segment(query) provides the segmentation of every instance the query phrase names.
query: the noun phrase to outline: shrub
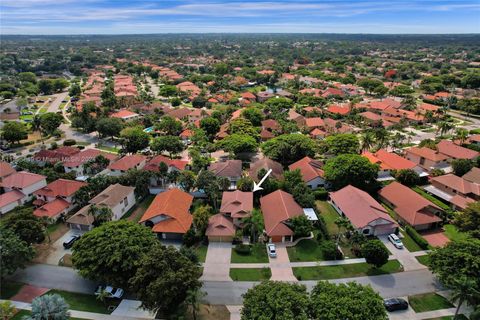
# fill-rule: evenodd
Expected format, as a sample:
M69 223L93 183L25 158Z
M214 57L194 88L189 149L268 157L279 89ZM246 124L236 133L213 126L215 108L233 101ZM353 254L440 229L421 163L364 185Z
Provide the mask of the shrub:
M323 216L321 215L316 215L318 216L318 220L315 224L315 225L318 229L320 231L317 236L317 240L324 239L329 239L329 234L328 230L326 226L326 223Z
M323 188L321 188L314 191L313 192L316 200L323 200L321 201L327 200L328 196L328 191Z
M406 229L407 234L411 236L414 241L424 250L428 249L429 244L428 243L415 229L409 226L406 226L405 231Z
M63 145L66 146L72 146L76 144L76 140L74 139L66 139L65 141L64 139Z
M235 250L238 254L242 255L246 255L250 254L251 250L251 246L249 245L243 244L239 244L235 246Z
M321 246L324 257L327 260L334 260L343 259L343 255L342 254L338 249L335 242L333 241L328 240L321 243Z

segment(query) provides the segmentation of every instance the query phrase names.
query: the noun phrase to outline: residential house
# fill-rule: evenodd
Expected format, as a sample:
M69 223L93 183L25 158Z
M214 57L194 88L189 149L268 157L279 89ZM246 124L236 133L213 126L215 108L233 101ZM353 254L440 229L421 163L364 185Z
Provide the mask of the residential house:
M4 161L0 161L0 182L6 177L16 172L10 164Z
M117 118L122 120L126 122L128 122L136 120L140 118L140 115L134 112L124 109L123 109L110 115L111 118Z
M257 182L260 180L258 177L260 170L264 169L266 172L271 169L272 171L270 177L277 179L281 179L283 176L283 168L281 164L269 158L265 157L264 158L257 160L254 162L250 163L250 168L248 172L249 176L255 181Z
M29 201L33 199L34 192L46 186L47 185L45 176L32 173L24 171L13 173L3 178L0 184L3 188L5 193L13 191L20 191L24 196L21 200L21 204ZM18 195L16 197L10 196L10 199L17 198L19 193L15 193Z
M122 175L131 169L135 169L140 170L145 166L147 159L148 158L142 155L132 154L134 155L127 155L109 165L108 168L110 172L109 175L114 176L118 176Z
M303 180L310 188L314 190L321 187L325 186L326 182L324 178L324 171L322 170L323 164L322 162L311 158L307 156L289 166L289 170L292 171L298 169L300 170Z
M339 214L346 217L357 231L365 235L374 235L372 236L384 235L394 233L397 229L398 225L388 214L387 210L379 203L367 193L355 187L349 185L335 192L330 192L329 197L329 201Z
M402 157L392 152L389 152L383 149L381 149L376 152L372 153L365 151L361 155L365 157L373 164L378 164L380 168L378 175L378 181L383 181L394 180L391 174L392 170L400 170L409 169L413 170L422 177L428 175L422 168L418 166L413 162Z
M53 220L57 220L60 217L65 215L73 209L74 205L74 193L83 186L87 185L86 183L72 180L63 179L59 179L50 183L46 186L34 192L36 200L32 203L38 207L34 211L34 215L41 217L45 216Z
M480 184L480 168L474 167L471 170L462 176L463 179L468 181L472 183Z
M112 221L117 221L135 205L136 201L134 192L135 188L128 186L124 186L117 183L108 187L95 197L90 200L88 205L82 208L72 216L66 220L68 226L72 229L86 231L91 230L95 219L89 212L91 207L95 206L99 208L106 207L112 211Z
M33 159L37 164L42 165L48 163L52 164L65 161L72 156L79 153L81 151L78 148L69 146L65 146L55 149L51 150L45 149L38 152L33 156Z
M111 153L103 152L99 150L95 149L86 149L70 157L65 161L63 163L66 172L75 172L77 177L84 176L86 173L84 169L84 164L91 160L95 159L99 155L101 155L108 159L111 162L117 159L117 155Z
M265 230L270 242L292 242L293 240L294 233L289 224L289 220L295 217L303 215L304 213L303 209L295 201L292 195L282 190L278 190L260 198L261 209L264 219Z
M472 160L480 156L479 152L460 146L451 141L447 140L442 140L437 144L437 148L439 152L447 156L451 159L465 159Z
M2 194L0 194L0 214L2 215L14 209L18 206L22 205L24 202L25 195L21 192L17 190L13 190Z
M450 172L451 168L448 162L449 158L448 156L437 151L426 147L412 147L405 150L406 154L406 158L427 171L431 171L433 169L441 169L446 172Z
M223 192L221 206L219 212L232 219L235 226L241 227L244 219L250 216L253 209L253 192L245 192L236 190L234 191L229 191Z
M176 172L180 172L186 169L188 162L184 160L178 159L171 159L162 155L159 155L149 160L143 168L145 170L158 173L160 169L160 163L165 163L167 166L167 173ZM150 194L157 194L165 190L169 186L165 186L165 182L164 178L158 175L154 175L150 177L149 188Z
M175 240L180 240L183 236L191 227L193 219L189 211L193 200L193 196L177 188L174 188L167 191L157 194L155 198L142 217L139 222L152 229L153 232L157 233L158 237L162 239Z
M231 218L220 213L214 215L209 218L209 222L205 234L208 238L209 242L232 242L236 232L236 229L233 222Z
M466 208L470 202L480 201L480 184L474 183L452 174L441 175L430 179L431 185L424 187L425 190L434 195L450 203L454 209L462 210Z
M218 177L223 177L227 178L230 182L230 189L235 191L237 182L241 178L242 172L242 164L241 160L225 160L227 161L211 163L207 170L211 171Z
M408 225L417 230L425 230L435 228L442 222L441 215L446 214L442 209L411 189L395 181L384 187L378 193L381 200L390 206L395 211L397 218L401 224Z

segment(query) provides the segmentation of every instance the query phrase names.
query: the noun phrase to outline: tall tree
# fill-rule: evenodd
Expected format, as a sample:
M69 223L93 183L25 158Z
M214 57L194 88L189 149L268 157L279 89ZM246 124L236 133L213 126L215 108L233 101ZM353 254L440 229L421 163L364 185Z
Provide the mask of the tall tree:
M62 123L63 119L62 115L56 113L48 112L41 115L40 120L40 127L42 131L45 135L50 135L54 133Z
M5 276L13 274L16 270L20 268L24 268L28 262L32 260L35 254L34 249L27 243L19 238L14 232L10 230L5 228L0 228L0 257L1 255L0 264L0 282Z
M335 190L340 189L350 184L364 190L373 190L377 184L377 177L379 168L377 164L373 164L366 158L359 155L348 154L344 154L328 160L323 168L326 180L330 182Z
M134 153L144 148L148 147L150 138L148 134L143 131L141 127L127 127L120 132L120 136L122 140L122 145L125 151Z
M371 240L367 241L363 244L361 249L362 255L365 258L367 263L372 265L376 268L379 268L388 262L389 254L387 249L380 240Z
M313 157L315 154L315 150L316 146L314 141L307 136L300 134L290 134L288 135L281 135L263 143L261 147L265 155L272 159L277 161L284 165L288 165L303 158L303 157L308 156Z
M20 142L20 141L28 138L28 133L27 128L23 123L14 121L8 121L3 126L1 135L3 139L11 143Z

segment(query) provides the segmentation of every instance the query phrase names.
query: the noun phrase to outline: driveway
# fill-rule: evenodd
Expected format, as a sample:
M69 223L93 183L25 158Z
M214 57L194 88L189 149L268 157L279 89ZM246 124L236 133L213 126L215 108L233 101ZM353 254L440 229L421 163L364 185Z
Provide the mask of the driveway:
M292 268L289 265L290 262L286 246L282 244L277 244L276 247L277 257L273 258L269 257L270 267L272 275L271 280L282 281L298 281L293 274Z
M387 235L379 236L379 238L384 244L392 254L389 260L396 259L400 262L404 269L404 271L408 271L426 269L427 267L418 262L414 254L408 251L405 247L402 249L397 249L388 239Z
M232 281L229 275L231 255L232 246L231 243L215 242L210 242L208 247L203 273L201 280L206 281Z
M63 100L66 100L66 98L68 94L68 92L63 92L61 93L53 96L56 98L51 102L47 110L47 112L55 112L59 111L59 108L62 103Z
M71 249L64 249L63 244L63 243L73 235L77 235L82 234L78 231L68 230L65 234L56 241L51 246L53 250L49 255L46 260L46 263L49 264L54 265L58 265L61 258L66 254L70 254L72 253Z

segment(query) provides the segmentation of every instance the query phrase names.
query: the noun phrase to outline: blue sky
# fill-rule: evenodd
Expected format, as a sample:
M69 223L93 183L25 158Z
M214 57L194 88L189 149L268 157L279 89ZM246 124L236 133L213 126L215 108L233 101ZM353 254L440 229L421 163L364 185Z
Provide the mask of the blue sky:
M278 1L178 0L139 1L109 0L0 0L0 34L127 34L150 33L256 33L269 32L280 33L288 32L297 33L424 33L428 34L441 33L480 33L480 0L459 1L445 0L427 0L421 1L399 0L345 0L316 1L312 0L294 1Z

